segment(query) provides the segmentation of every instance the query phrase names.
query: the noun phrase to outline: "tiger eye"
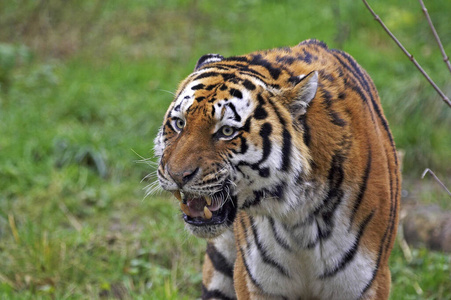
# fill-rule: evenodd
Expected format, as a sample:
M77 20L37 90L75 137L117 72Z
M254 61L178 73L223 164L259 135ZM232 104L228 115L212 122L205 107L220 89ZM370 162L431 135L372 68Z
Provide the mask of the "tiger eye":
M223 126L221 130L223 135L227 137L231 136L235 132L233 128L229 126Z
M185 121L181 119L177 119L175 122L175 125L176 129L181 130L182 130L185 125Z

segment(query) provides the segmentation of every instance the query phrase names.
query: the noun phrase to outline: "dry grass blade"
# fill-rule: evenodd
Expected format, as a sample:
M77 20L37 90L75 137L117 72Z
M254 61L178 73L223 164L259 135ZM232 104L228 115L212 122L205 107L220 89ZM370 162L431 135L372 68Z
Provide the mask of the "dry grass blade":
M15 219L13 215L11 214L9 214L8 217L9 224L15 241L17 242L15 243L20 243L20 238L16 225Z
M428 81L436 91L442 98L445 103L450 107L451 107L451 102L449 99L440 89L415 59L412 54L409 53L402 44L393 34L384 23L381 19L374 11L370 6L366 0L362 0L367 8L371 13L374 17L376 21L380 23L383 28L387 33L395 42L398 46L412 62L416 67Z

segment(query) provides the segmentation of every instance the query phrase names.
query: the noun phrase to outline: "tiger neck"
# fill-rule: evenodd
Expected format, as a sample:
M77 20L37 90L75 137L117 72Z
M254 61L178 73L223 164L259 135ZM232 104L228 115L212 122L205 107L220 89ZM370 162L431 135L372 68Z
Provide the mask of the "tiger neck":
M286 189L281 197L277 198L270 194L266 194L263 198L259 200L260 205L257 207L253 207L246 211L252 221L267 226L273 234L266 235L262 235L262 239L269 238L279 240L278 236L282 236L286 238L286 243L299 250L309 250L321 244L321 242L329 239L333 231L342 232L353 235L350 225L344 217L340 223L335 221L336 217L345 213L347 200L352 195L344 192L339 202L330 201L326 185L315 182L308 182L292 189Z
M326 193L324 185L317 182L305 182L295 186L279 185L247 194L242 208L252 217L269 217L288 228L299 226L311 222Z

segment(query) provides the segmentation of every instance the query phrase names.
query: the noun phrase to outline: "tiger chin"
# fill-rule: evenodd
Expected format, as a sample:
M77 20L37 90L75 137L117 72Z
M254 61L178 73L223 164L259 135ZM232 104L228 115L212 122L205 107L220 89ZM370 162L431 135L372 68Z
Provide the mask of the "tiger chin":
M245 55L226 58L218 54L206 54L199 59L192 74L182 81L168 110L155 141L155 154L159 157L158 178L162 188L172 193L178 201L186 227L192 234L208 240L203 270L201 299L389 299L390 275L388 261L397 228L401 180L394 142L382 109L377 91L370 77L349 54L329 48L318 40L307 40L295 46L255 52Z

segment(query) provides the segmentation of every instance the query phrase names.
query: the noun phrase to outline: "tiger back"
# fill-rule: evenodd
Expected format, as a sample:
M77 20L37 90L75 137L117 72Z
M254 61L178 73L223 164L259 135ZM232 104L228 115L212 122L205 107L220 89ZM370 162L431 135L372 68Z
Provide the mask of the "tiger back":
M346 53L328 48L324 43L309 39L294 47L255 52L247 55L225 58L217 54L209 54L200 58L193 73L182 82L167 112L162 126L155 140L155 153L160 158L158 172L160 185L178 199L187 230L199 237L208 239L203 272L202 299L388 299L390 287L389 258L397 228L401 180L394 142L382 109L376 88L367 73Z

